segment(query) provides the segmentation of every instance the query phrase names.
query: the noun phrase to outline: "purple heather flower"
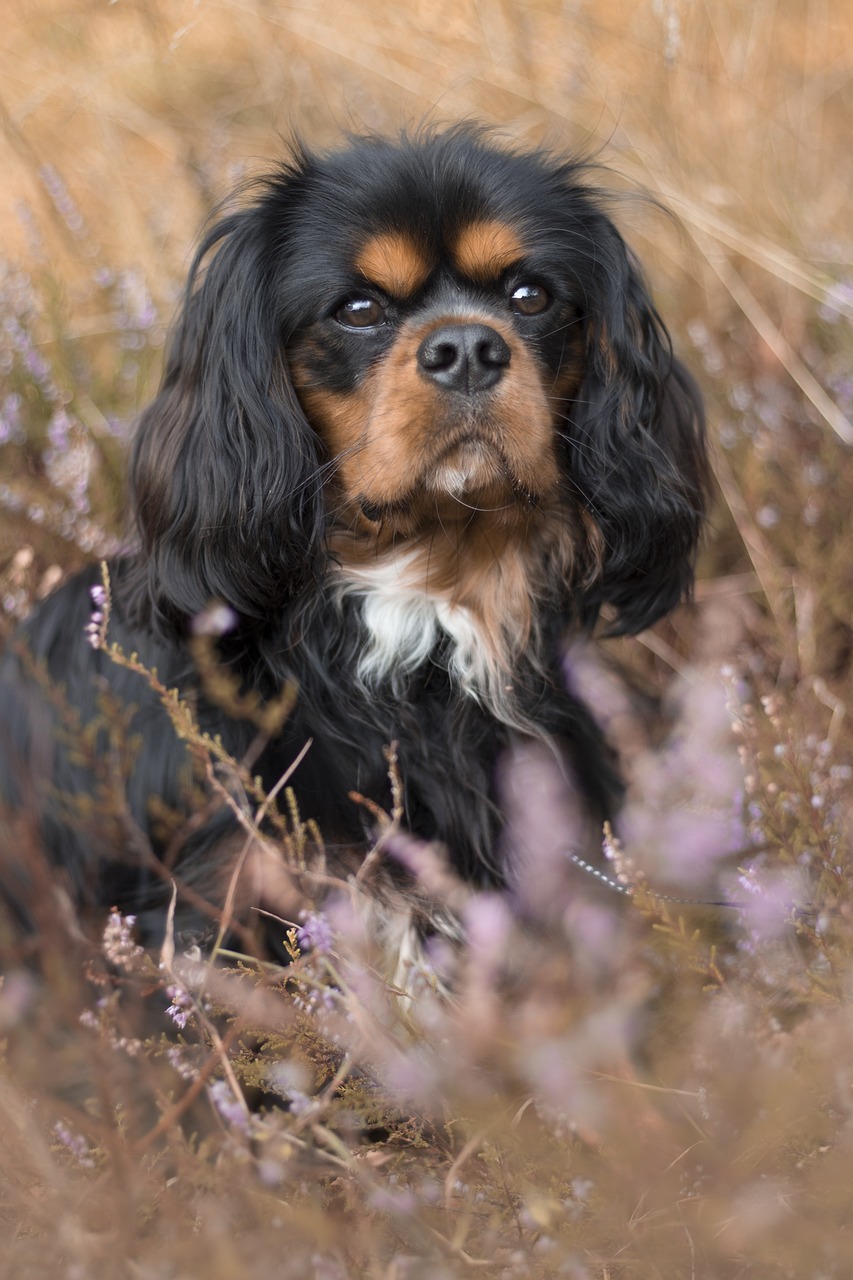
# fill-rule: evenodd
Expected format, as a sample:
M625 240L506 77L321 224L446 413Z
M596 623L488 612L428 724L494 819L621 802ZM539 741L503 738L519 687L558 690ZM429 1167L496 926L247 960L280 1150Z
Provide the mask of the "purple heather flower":
M297 932L297 941L301 950L306 950L321 954L327 954L332 950L334 942L334 935L327 919L318 913L304 912L302 916L302 923Z
M194 617L191 623L193 634L201 636L220 636L234 630L240 620L235 611L222 602L212 604Z
M101 630L104 620L104 611L107 601L105 588L100 584L95 584L90 589L89 593L94 607L89 621L84 630L90 645L96 650L100 648L102 641Z
M24 363L27 370L37 381L41 382L47 379L49 372L49 367L42 357L31 346L24 350Z
M53 1128L54 1136L75 1158L81 1167L90 1169L95 1167L95 1162L91 1154L89 1146L85 1138L81 1135L74 1133L64 1121L57 1121Z
M181 986L176 983L166 988L166 993L172 1002L166 1010L167 1014L180 1029L184 1029L193 1011L193 1001L188 992Z
M509 820L504 839L512 852L507 860L513 869L511 887L518 901L535 914L548 918L561 913L570 897L571 867L568 856L570 850L584 847L584 832L581 802L572 780L548 751L535 744L517 746L501 768L499 783Z
M79 239L84 237L86 233L85 223L60 174L52 165L46 164L39 167L39 175L55 207L74 236Z
M101 643L100 628L103 622L103 615L99 610L92 613L89 622L84 629L89 644L96 650L101 647Z
M131 332L135 330L149 330L156 325L158 318L157 311L141 275L138 271L128 270L121 273L116 284L116 299L118 308L115 317L116 326L126 332L121 345L135 349L145 346L145 340L141 335Z
M308 1095L297 1090L291 1090L289 1097L289 1106L291 1113L298 1116L306 1113L315 1106L315 1100Z
M134 942L131 931L137 920L134 915L122 916L119 912L114 910L109 915L103 934L102 945L105 956L111 964L125 969L132 968L144 954L143 948Z
M512 927L512 917L505 897L494 893L480 893L470 899L464 909L464 925L469 947L478 960L490 967L501 960L507 951L509 935Z
M21 443L27 437L22 424L22 399L19 394L11 393L5 397L0 408L0 445L8 443Z
M181 1047L177 1046L173 1046L167 1052L166 1057L172 1067L182 1079L189 1081L194 1080L198 1074L196 1067L189 1061Z
M220 1079L213 1082L207 1087L208 1096L218 1112L227 1125L246 1133L249 1127L249 1118L244 1104L237 1098L228 1082Z

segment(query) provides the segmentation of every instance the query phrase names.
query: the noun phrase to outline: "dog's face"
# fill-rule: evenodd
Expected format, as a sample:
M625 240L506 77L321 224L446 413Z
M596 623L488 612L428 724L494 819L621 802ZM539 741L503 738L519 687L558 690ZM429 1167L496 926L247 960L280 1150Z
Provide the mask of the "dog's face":
M161 392L141 418L132 466L133 500L154 616L179 626L212 598L223 599L254 625L263 626L282 602L318 583L342 530L362 547L395 548L438 529L479 528L482 553L500 561L503 547L531 545L531 529L560 527L563 608L589 623L604 603L613 607L621 630L638 630L671 608L689 587L704 503L705 455L699 395L677 360L636 265L580 163L498 148L476 129L463 128L395 140L362 138L327 156L300 152L263 183L256 202L216 223L196 256Z
M486 511L508 522L554 500L560 492L559 432L581 383L585 334L584 276L590 248L578 241L578 216L554 195L543 171L528 158L474 149L457 139L455 147L432 148L361 147L315 177L295 224L291 245L302 291L311 308L288 343L287 357L300 400L335 466L344 506L364 519L410 533L432 519L470 519L471 511Z

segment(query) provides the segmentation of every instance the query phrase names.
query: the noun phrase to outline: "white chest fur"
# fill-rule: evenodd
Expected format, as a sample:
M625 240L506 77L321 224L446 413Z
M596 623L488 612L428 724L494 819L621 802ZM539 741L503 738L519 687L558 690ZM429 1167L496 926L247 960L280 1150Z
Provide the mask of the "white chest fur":
M410 674L426 662L436 661L438 651L451 676L463 692L486 702L503 701L499 692L507 675L499 672L474 613L464 605L451 601L448 594L429 590L417 580L417 566L422 559L409 551L367 566L349 567L341 570L339 585L340 593L360 596L362 616L366 632L366 643L358 663L358 677L366 687L374 687L400 673Z

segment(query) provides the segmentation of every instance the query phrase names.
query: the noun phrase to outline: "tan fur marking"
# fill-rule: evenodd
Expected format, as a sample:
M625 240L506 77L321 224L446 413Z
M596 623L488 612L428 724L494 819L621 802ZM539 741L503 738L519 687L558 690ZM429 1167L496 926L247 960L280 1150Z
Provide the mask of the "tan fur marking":
M439 525L404 545L368 544L349 533L333 535L332 546L345 579L349 570L367 569L403 552L404 560L400 570L400 582L418 593L467 610L477 624L487 665L496 680L496 687L509 692L513 673L522 654L539 641L534 629L538 603L559 583L566 583L573 576L576 551L583 538L572 511L558 504L549 510L530 512L523 524L510 527L486 512L473 521Z
M419 246L408 236L399 232L388 232L373 237L364 245L355 261L356 268L370 282L376 285L391 296L403 298L410 296L425 283L430 271L430 265Z
M453 249L454 259L459 270L469 278L479 281L495 280L510 266L523 257L524 249L514 229L507 224L497 221L481 221L469 225L461 233Z

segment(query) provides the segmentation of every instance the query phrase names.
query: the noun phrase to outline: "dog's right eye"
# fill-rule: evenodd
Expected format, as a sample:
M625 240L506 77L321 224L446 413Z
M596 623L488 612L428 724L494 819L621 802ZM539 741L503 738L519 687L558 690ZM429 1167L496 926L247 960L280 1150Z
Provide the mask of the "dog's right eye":
M335 314L336 321L347 328L362 329L374 328L383 324L387 316L384 307L376 300L366 297L357 297L349 300L342 305Z
M543 286L535 283L524 283L514 290L510 300L510 307L517 314L525 317L536 316L548 309L552 301L551 296Z

